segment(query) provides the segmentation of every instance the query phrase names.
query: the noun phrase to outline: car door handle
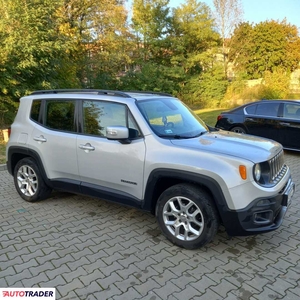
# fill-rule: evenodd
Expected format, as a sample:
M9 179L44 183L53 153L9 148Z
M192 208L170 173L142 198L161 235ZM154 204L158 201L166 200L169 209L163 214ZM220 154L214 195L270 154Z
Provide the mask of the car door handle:
M290 126L290 123L282 122L280 122L280 125L286 126Z
M81 144L80 143L79 148L85 151L86 152L94 151L95 150L95 146L94 148L90 143L86 143L85 145Z
M42 135L38 136L36 136L33 138L34 140L39 142L40 143L48 142L47 141L47 139Z
M246 121L256 122L255 121L253 118L245 118Z

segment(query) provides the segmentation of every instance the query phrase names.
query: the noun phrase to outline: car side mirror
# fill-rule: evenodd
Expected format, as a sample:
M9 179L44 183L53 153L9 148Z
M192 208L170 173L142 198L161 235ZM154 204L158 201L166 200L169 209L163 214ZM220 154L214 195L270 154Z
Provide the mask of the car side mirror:
M131 140L129 138L129 130L127 127L121 126L108 126L106 129L106 136L108 140L116 140L121 142L122 143L127 144L131 143Z

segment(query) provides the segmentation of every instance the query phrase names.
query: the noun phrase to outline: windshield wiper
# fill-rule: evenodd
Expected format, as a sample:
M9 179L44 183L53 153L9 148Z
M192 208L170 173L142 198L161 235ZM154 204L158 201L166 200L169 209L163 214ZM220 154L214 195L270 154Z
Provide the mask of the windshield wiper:
M160 137L165 138L181 139L188 139L198 137L204 134L205 133L207 133L207 131L202 131L204 132L201 132L198 134L194 136L178 135L159 135Z
M189 137L191 138L194 138L199 137L208 132L209 131L205 131L201 132L198 134L194 136Z

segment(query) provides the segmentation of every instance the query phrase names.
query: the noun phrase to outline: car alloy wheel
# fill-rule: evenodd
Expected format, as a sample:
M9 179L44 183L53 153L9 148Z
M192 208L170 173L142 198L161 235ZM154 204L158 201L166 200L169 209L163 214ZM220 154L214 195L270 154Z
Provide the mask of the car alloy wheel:
M204 222L203 214L198 206L191 200L187 198L178 196L172 198L165 203L163 210L163 219L166 227L172 235L176 238L180 240L190 241L194 240L200 236L203 230Z
M38 186L38 180L37 176L35 172L31 167L27 165L23 165L18 169L17 174L17 178L18 186L20 190L25 196L32 197L36 193Z
M47 198L50 194L52 190L49 186L47 186L35 161L33 158L28 157L20 160L17 164L14 170L14 183L17 190L20 196L25 200L31 202L41 200Z
M209 193L196 185L187 183L183 183L172 186L164 191L159 198L156 207L156 214L158 222L163 234L174 244L187 249L194 249L205 245L211 241L217 232L219 225L219 215L212 199Z

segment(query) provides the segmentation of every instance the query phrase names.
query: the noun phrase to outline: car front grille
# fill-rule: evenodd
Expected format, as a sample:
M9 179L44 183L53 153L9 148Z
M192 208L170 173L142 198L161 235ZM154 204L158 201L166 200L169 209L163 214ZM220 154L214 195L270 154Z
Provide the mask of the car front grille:
M283 177L287 171L287 166L284 162L284 155L283 150L275 156L270 160L269 159L270 173L270 183L274 185L278 183Z

